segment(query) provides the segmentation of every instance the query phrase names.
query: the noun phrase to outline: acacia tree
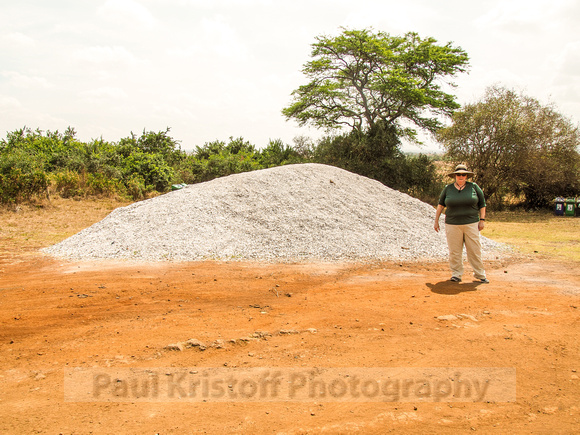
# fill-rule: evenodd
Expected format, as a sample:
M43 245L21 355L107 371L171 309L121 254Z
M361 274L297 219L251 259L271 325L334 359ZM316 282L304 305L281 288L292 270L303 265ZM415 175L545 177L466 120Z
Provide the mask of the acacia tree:
M401 124L402 119L408 121L413 125L434 133L441 125L439 116L452 114L459 106L454 96L443 91L443 84L454 85L446 80L467 69L468 57L463 50L448 43L440 46L434 38L423 39L416 33L408 33L401 37L368 30L344 30L338 37L318 36L312 45L311 60L306 63L302 71L310 81L293 92L293 102L281 112L289 119L294 118L300 125L311 124L316 127L330 130L347 126L358 132L367 133L383 126L389 129L395 127L398 135L416 140L416 130Z
M548 205L554 196L574 194L580 186L580 156L578 152L580 134L577 126L549 105L542 105L535 99L504 87L496 86L487 89L482 99L478 102L466 105L453 115L452 125L439 131L438 138L453 161L469 163L476 174L475 179L495 206L500 208L507 195L523 196L526 208L534 208Z

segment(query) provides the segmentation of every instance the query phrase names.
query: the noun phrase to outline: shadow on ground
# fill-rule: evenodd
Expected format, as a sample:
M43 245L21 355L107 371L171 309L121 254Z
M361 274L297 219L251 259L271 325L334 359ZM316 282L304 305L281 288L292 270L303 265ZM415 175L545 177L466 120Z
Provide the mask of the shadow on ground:
M459 283L446 280L434 284L432 283L426 283L427 287L434 293L446 295L455 295L466 292L476 291L478 286L484 284L479 282L463 283Z

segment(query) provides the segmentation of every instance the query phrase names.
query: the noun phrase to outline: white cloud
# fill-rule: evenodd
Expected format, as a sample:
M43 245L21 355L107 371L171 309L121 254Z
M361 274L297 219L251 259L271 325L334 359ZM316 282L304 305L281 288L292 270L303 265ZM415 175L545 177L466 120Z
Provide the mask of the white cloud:
M30 47L35 45L35 41L34 38L20 32L14 32L6 34L1 37L3 44L7 44L12 46L25 47Z
M203 19L201 24L203 32L205 47L211 50L219 56L231 58L238 60L245 59L248 55L248 51L243 42L243 36L238 34L232 26L221 15L213 19Z
M511 0L509 1L503 1L498 3L485 14L476 20L476 24L482 28L490 30L491 28L504 30L515 33L523 31L531 30L541 24L541 19L544 12L541 3L536 2L529 0Z
M92 46L90 47L84 47L78 50L75 55L76 59L98 64L103 63L127 64L132 65L139 63L139 59L124 47L120 46Z
M32 107L12 97L8 97L0 96L0 112L2 115L2 126L6 132L12 131L27 126L33 129L38 128L42 130L61 130L72 124L70 120L62 117L55 116L52 112Z
M83 91L79 93L79 97L93 101L102 100L113 100L124 99L128 97L127 93L123 89L119 88L111 87L100 87L100 88Z
M9 111L21 108L22 106L21 102L17 99L13 97L9 97L0 95L0 111Z
M176 46L171 46L167 49L167 53L176 58L184 57L189 58L216 58L226 59L229 61L243 61L249 59L249 52L247 46L245 45L243 36L238 34L236 30L229 24L227 19L220 15L209 17L202 17L199 24L192 24L189 37L190 42L184 45L180 40Z
M98 15L102 18L117 25L133 27L136 23L147 28L153 28L157 24L157 20L149 10L137 1L131 0L107 0L98 10Z
M211 1L205 0L170 0L169 2L166 0L159 0L161 4L173 3L183 7L207 10L228 10L251 9L258 7L264 7L279 6L279 2L272 0L215 0ZM297 2L300 0L294 0Z
M580 40L567 43L562 49L549 59L552 72L552 77L547 87L550 91L550 95L555 101L559 101L561 109L567 109L571 112L577 112L580 105L580 76L578 72L580 71Z
M421 7L417 7L412 0L397 2L376 2L370 7L352 8L344 21L344 26L348 28L353 28L357 29L361 28L372 27L376 30L380 30L393 35L402 35L410 31L417 31L416 23L424 17L432 17L433 12L430 4L422 4ZM430 35L421 35L424 36L432 36Z
M159 120L163 122L167 122L173 120L181 120L181 122L200 122L200 117L187 107L183 108L178 105L174 104L163 104L158 106L153 109L152 114Z
M42 88L46 89L54 87L47 79L43 77L31 76L14 71L4 71L0 73L0 76L4 77L9 80L10 85L19 88L33 89L38 88Z
M568 43L562 47L560 51L556 53L556 55L550 58L550 66L556 71L558 76L563 76L569 80L573 80L577 82L580 80L579 71L580 73L580 40L576 40Z
M486 30L491 33L499 31L502 35L510 35L511 39L520 40L533 36L534 41L543 33L558 34L562 29L562 21L569 19L570 8L573 7L574 0L554 0L550 1L540 0L506 0L494 2L494 6L485 14L478 18L474 23L482 30ZM551 39L547 36L546 40Z

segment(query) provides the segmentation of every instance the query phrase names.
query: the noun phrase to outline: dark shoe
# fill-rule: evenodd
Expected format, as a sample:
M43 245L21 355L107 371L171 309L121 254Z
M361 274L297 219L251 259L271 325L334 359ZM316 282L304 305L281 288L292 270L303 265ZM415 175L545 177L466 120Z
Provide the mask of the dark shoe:
M484 278L476 280L481 283L490 283L490 282L487 278Z
M462 281L461 278L453 276L452 276L450 280L450 281L455 282L460 282Z

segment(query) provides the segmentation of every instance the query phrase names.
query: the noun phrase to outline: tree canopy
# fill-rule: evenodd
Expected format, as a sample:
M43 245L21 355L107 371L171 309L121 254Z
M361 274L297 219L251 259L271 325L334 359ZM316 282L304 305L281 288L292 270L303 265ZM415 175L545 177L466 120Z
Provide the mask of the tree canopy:
M475 103L466 105L454 114L452 125L440 131L438 137L451 159L457 162L467 162L476 175L476 181L498 207L509 194L516 197L523 195L525 204L529 208L547 206L555 196L574 195L580 187L580 156L578 152L580 133L577 126L564 116L556 111L552 105L543 105L536 99L500 86L494 86L487 89L482 99Z
M310 81L294 91L292 103L281 112L289 119L294 118L300 125L309 124L328 130L345 127L362 132L375 129L378 125L395 126L399 135L416 140L416 131L409 127L403 127L402 120L410 121L412 125L433 132L442 126L439 117L451 115L459 106L452 94L444 92L444 85L455 86L452 82L446 80L467 69L469 56L459 47L455 47L450 43L439 46L434 38L422 38L416 33L408 33L403 36L391 36L384 32L374 32L368 29L360 30L344 30L338 37L318 36L312 45L311 60L306 63L302 71Z

